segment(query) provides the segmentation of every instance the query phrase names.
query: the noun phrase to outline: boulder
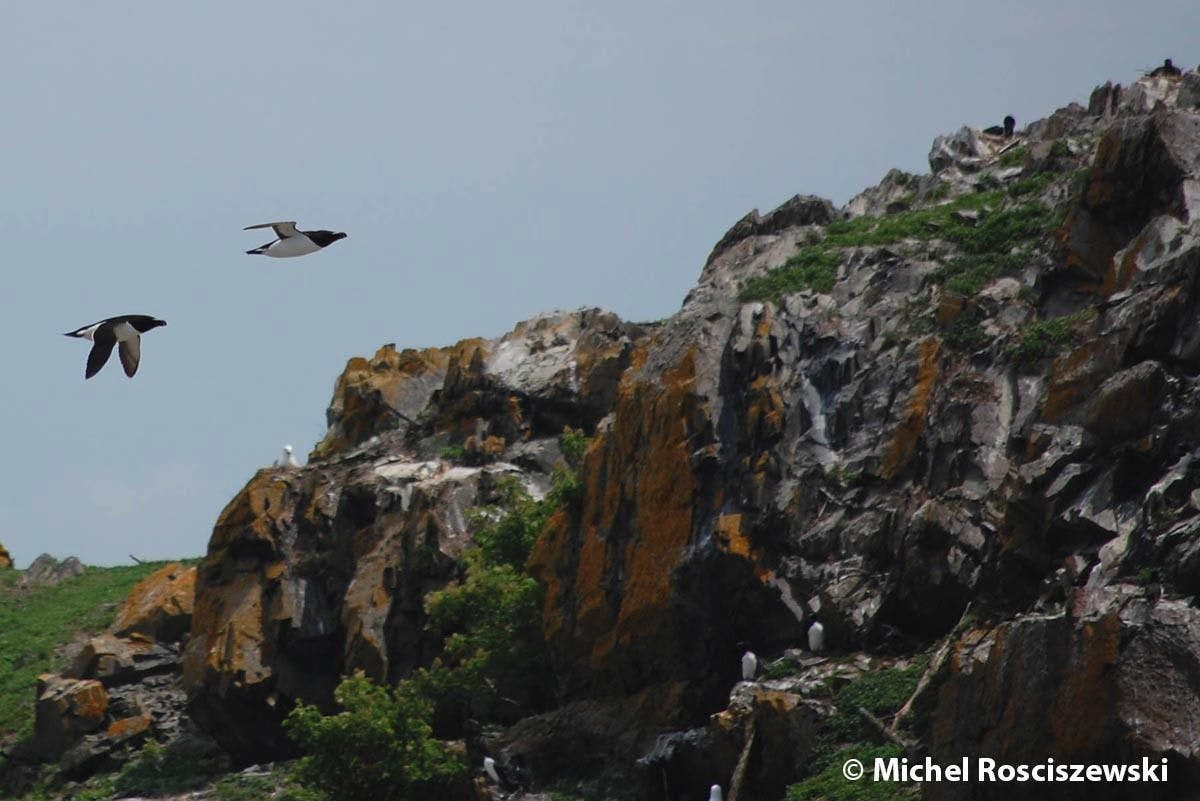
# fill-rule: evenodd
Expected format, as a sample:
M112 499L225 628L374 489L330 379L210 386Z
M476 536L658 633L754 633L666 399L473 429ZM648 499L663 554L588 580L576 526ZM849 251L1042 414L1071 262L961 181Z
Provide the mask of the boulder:
M32 749L37 758L49 761L57 760L84 734L94 731L103 725L108 707L108 696L101 682L94 680L65 678L51 674L43 674L38 681L34 731Z
M111 630L116 636L140 635L160 642L169 643L179 641L189 628L194 603L196 568L172 562L137 584L120 606Z

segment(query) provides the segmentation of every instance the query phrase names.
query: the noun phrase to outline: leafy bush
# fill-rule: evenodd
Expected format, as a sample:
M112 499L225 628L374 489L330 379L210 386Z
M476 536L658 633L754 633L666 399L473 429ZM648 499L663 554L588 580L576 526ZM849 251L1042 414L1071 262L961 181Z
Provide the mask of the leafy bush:
M375 684L359 673L343 680L335 692L335 699L342 712L324 717L316 707L299 703L284 721L285 730L308 754L297 763L297 775L304 783L324 791L332 801L357 801L368 798L383 801L400 801L457 779L465 773L467 767L432 735L433 702L421 693L413 682L403 682L393 690Z

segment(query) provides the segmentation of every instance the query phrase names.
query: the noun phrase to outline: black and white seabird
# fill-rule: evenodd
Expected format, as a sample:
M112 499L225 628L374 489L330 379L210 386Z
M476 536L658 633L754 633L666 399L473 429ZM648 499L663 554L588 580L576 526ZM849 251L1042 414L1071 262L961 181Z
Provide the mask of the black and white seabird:
M249 226L242 230L252 230L264 228L272 228L278 238L257 248L245 252L249 255L263 255L280 258L303 256L321 250L339 239L346 238L347 234L325 230L303 231L298 230L294 221L284 221Z
M1167 58L1161 66L1156 68L1149 73L1150 77L1181 77L1182 71L1172 63L1171 59Z
M757 673L758 663L757 657L752 651L746 651L743 655L741 661L742 677L743 681L753 681Z
M1015 132L1015 118L1010 115L1006 115L1001 126L991 126L983 130L983 133L994 136L1002 136L1006 138L1012 138Z
M65 334L70 337L83 338L93 342L93 346L89 354L84 379L89 379L98 373L108 360L114 347L119 344L119 356L126 375L132 378L137 371L140 359L140 335L160 326L165 326L166 322L147 315L125 315L106 319Z
M715 784L710 787L709 801L723 801L723 793L720 785Z
M818 621L814 621L809 628L807 634L807 638L810 651L814 653L823 653L826 649L824 626Z

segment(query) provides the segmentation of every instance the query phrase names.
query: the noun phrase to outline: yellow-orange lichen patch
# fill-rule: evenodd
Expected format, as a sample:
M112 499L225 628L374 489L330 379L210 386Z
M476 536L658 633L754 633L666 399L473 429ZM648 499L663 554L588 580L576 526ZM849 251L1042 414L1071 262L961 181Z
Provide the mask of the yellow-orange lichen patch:
M1117 362L1115 351L1105 339L1094 339L1058 358L1053 363L1046 395L1041 411L1042 419L1048 422L1055 422L1067 412L1089 398L1093 390L1110 374Z
M880 473L883 478L889 480L894 477L909 463L925 427L936 382L940 372L940 362L941 342L933 337L928 337L919 344L916 379L904 412L892 436L882 463Z
M1078 646L1058 688L1052 711L1048 715L1054 738L1053 753L1067 757L1094 753L1107 736L1104 724L1110 715L1113 702L1113 668L1119 655L1120 639L1120 621L1116 614L1110 614L1098 620L1082 623L1078 635Z
M187 567L177 562L165 566L137 584L122 603L111 630L118 635L139 633L156 639L165 628L178 628L181 620L188 618L192 614L195 593L196 567Z
M113 721L107 728L106 735L111 740L123 740L137 735L149 730L151 723L151 719L148 715L140 714Z

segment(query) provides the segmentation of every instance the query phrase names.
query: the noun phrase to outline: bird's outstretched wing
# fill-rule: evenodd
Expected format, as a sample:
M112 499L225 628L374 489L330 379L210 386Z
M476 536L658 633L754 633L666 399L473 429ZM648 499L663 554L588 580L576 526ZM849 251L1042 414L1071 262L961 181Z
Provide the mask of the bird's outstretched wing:
M296 236L300 235L296 227L295 221L282 221L248 226L242 230L251 230L265 228L272 228L279 239L284 239Z
M116 343L116 338L111 326L101 326L95 331L93 339L93 346L89 354L85 374L85 379L89 379L98 373L107 362Z
M132 378L137 371L140 360L140 337L135 337L120 342L118 350L120 360L127 376Z

